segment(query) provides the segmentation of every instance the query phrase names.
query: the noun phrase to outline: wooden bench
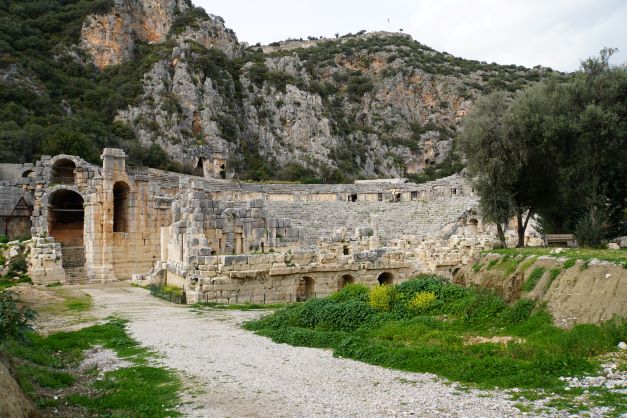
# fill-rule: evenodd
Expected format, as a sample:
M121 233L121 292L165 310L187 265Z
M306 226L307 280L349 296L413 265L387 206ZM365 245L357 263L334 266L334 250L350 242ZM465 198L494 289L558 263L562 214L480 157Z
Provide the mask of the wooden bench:
M548 246L556 246L573 247L577 246L576 237L574 234L546 234L545 237L545 244Z

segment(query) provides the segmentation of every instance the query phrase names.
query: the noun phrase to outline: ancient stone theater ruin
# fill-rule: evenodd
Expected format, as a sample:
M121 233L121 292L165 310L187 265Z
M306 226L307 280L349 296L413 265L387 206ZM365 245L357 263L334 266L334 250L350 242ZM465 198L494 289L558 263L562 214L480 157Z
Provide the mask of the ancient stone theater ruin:
M0 186L3 233L14 236L30 232L30 275L35 283L62 283L107 282L130 279L154 281L184 288L188 302L211 301L230 303L301 300L328 295L348 283L378 284L402 282L421 272L435 272L450 275L477 252L491 246L492 238L485 230L477 214L477 199L470 185L458 175L423 184L408 183L402 179L357 181L353 184L323 185L250 183L180 174L145 168L126 167L125 154L121 149L106 148L102 155L102 168L70 155L44 156L34 164L0 164Z

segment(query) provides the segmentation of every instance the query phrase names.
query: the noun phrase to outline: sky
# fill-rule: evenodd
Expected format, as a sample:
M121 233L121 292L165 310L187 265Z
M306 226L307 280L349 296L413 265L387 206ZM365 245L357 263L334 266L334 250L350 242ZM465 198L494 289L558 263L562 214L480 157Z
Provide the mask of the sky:
M404 31L418 41L440 51L444 51L463 58L502 64L515 64L530 67L541 65L562 71L578 70L581 59L596 55L605 46L619 49L610 62L617 65L627 63L627 0L359 0L327 0L307 1L273 0L193 0L194 4L203 8L209 13L224 17L227 26L235 31L240 41L265 44L289 38L327 37L366 30Z

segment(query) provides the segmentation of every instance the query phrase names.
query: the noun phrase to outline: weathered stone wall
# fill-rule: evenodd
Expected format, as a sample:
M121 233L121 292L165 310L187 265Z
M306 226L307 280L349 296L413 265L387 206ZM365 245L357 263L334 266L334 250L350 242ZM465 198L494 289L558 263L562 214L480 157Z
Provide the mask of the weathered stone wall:
M178 174L143 168L126 169L124 151L116 149L104 149L100 168L71 155L44 157L34 165L13 168L12 188L33 197L31 272L36 282L64 281L70 283L89 281L109 281L149 274L164 276L170 284L184 288L190 300L287 300L325 295L335 291L347 281L375 284L384 272L397 283L420 272L435 271L449 275L461 264L467 263L476 252L491 246L491 239L478 219L474 191L462 177L455 176L420 185L397 179L358 182L354 184L322 185L245 183Z

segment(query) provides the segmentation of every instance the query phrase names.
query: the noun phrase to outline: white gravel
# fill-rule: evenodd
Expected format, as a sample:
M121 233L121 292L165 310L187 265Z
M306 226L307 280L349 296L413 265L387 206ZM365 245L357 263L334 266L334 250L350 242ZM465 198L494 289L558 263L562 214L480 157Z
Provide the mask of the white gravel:
M128 328L132 336L144 345L152 348L163 356L159 361L180 372L186 382L185 401L181 406L181 412L192 417L250 417L339 416L343 417L424 416L502 417L521 415L502 392L468 391L462 390L455 384L445 382L433 375L401 372L370 365L348 359L334 358L329 350L294 347L276 343L240 328L238 324L247 319L258 316L260 312L214 311L194 312L187 307L175 306L148 296L144 289L115 286L83 289L93 296L97 315L103 318L109 315L116 315L130 320Z

